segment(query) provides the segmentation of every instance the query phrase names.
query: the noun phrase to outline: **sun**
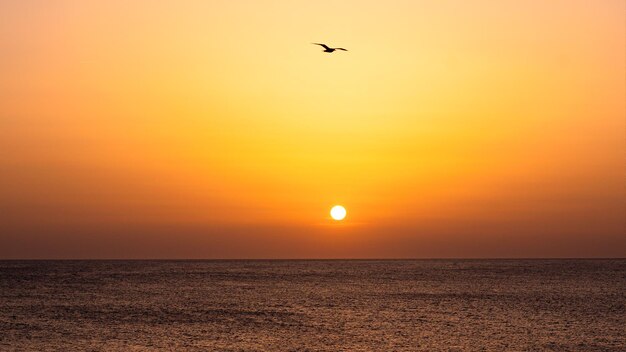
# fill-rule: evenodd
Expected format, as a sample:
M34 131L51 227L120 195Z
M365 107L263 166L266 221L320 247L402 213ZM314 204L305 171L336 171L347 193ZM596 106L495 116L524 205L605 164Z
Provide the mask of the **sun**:
M339 205L334 205L330 211L331 216L334 220L339 221L343 220L346 216L347 213L345 208L343 206Z

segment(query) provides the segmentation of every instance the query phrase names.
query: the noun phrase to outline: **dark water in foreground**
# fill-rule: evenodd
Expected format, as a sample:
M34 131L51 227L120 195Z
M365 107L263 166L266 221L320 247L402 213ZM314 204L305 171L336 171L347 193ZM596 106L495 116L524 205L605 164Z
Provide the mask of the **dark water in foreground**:
M94 350L323 351L626 351L626 260L420 260L416 261L21 261L0 261L0 350L64 350L71 351Z

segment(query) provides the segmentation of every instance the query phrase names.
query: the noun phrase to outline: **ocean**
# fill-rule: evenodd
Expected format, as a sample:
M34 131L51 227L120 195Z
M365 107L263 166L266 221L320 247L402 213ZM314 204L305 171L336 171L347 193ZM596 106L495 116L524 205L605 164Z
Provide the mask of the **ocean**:
M0 351L148 351L152 350L201 351L618 351L626 351L626 259L610 260L342 260L92 261L0 261Z

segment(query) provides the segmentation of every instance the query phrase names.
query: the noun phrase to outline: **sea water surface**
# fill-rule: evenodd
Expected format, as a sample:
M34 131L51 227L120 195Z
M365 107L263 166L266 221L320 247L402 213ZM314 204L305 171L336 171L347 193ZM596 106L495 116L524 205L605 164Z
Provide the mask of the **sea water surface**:
M269 261L0 261L0 351L140 351L144 350L217 351L626 351L626 260L529 260Z

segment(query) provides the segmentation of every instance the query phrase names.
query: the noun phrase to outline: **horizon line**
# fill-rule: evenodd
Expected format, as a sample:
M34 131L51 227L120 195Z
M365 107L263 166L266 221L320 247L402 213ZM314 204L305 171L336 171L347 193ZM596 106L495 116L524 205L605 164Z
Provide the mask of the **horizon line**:
M0 262L5 261L416 261L439 260L626 260L626 256L622 257L434 257L412 258L7 258L0 258Z

